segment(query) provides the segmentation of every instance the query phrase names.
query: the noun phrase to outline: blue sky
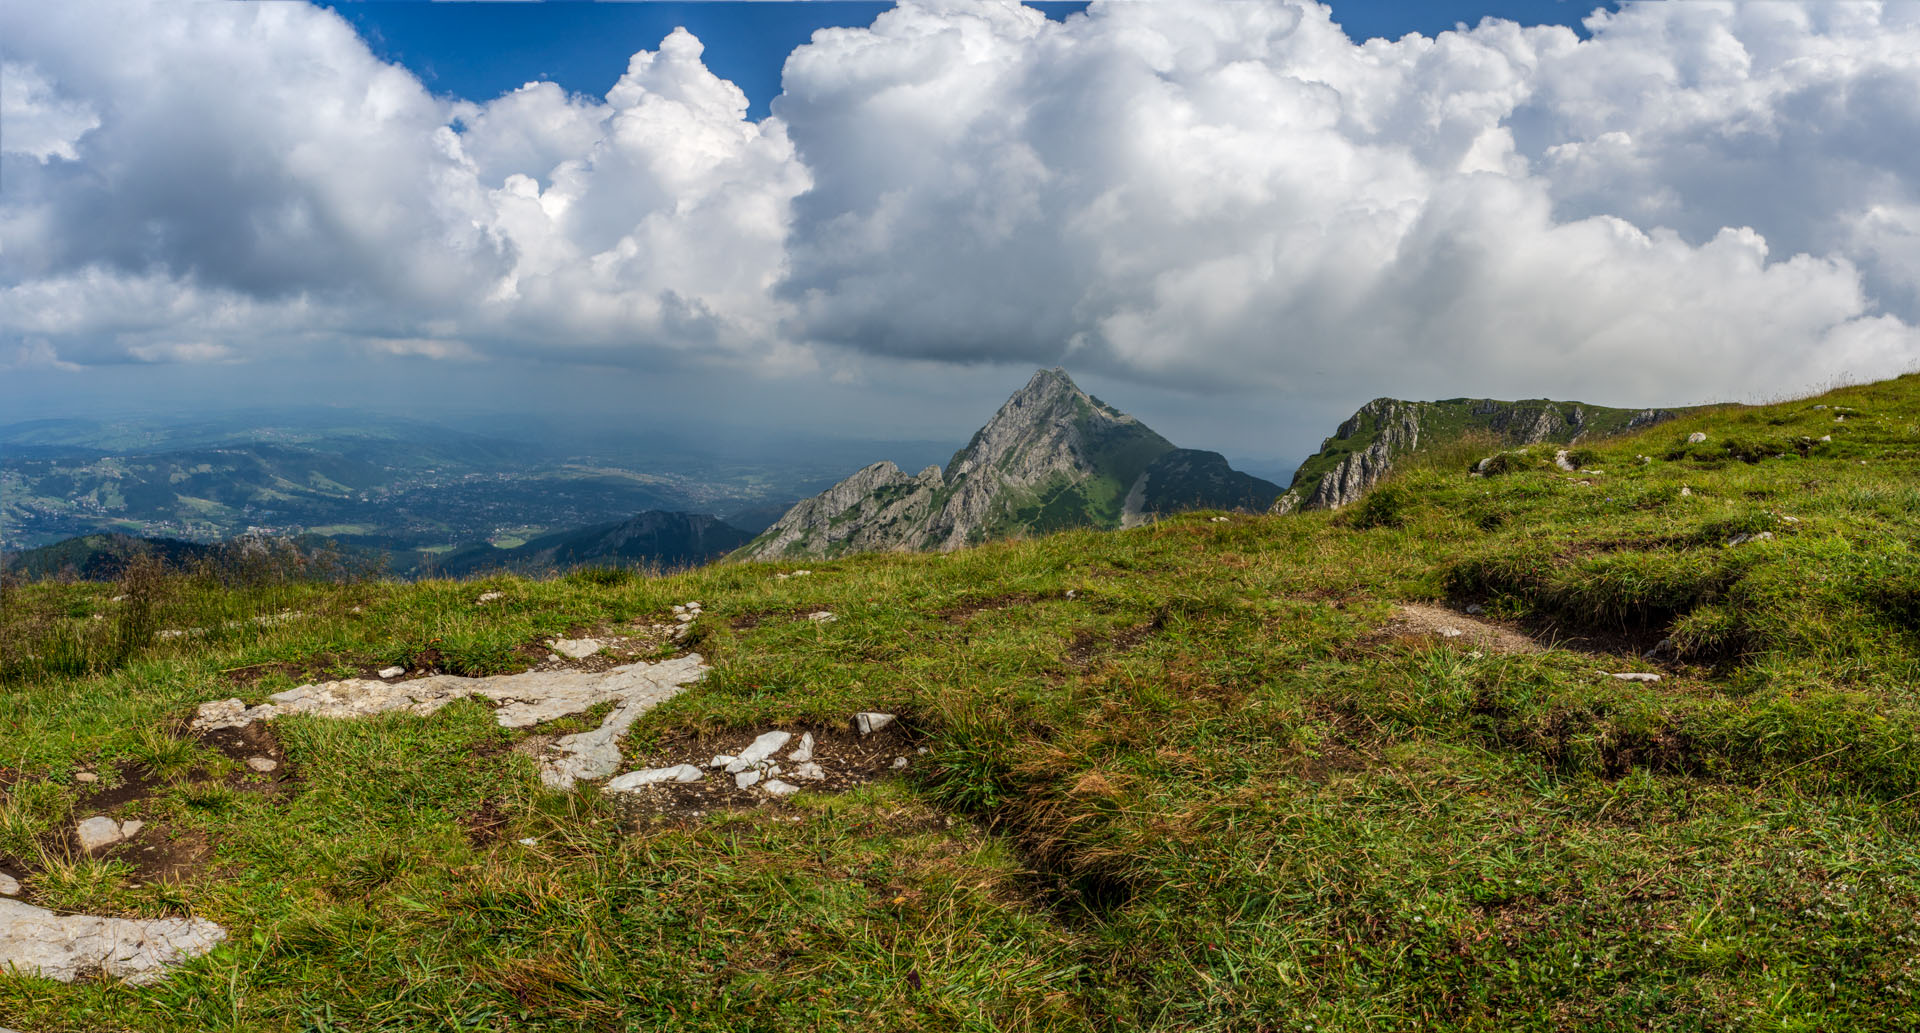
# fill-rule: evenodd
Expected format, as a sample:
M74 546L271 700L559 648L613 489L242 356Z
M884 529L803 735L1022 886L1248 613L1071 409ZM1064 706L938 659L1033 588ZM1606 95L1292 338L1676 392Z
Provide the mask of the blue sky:
M534 80L549 79L574 92L602 96L626 69L633 51L651 46L682 25L706 44L705 62L717 74L741 87L750 100L749 118L764 118L780 88L780 70L788 54L823 26L866 27L891 3L823 1L793 2L593 3L568 0L548 3L408 2L376 1L328 4L350 20L378 55L410 68L430 89L475 101L487 100ZM1610 6L1601 0L1385 0L1334 3L1335 17L1354 39L1437 33L1491 16L1529 24L1563 24L1575 27L1596 6ZM1085 1L1029 3L1057 21L1085 8Z

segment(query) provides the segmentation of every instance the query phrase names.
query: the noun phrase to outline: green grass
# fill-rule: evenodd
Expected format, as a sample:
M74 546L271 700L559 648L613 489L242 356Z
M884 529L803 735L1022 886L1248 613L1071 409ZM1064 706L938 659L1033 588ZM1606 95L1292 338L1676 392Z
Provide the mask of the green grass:
M725 565L677 575L221 588L178 579L146 585L145 618L119 618L121 586L39 584L7 587L0 721L0 854L36 869L29 890L66 909L210 916L233 934L215 953L148 988L0 977L0 1025L33 1030L350 1030L1906 1030L1920 1025L1920 433L1920 376L1779 405L1698 412L1625 438L1583 440L1585 474L1559 472L1542 445L1483 478L1462 471L1501 446L1481 440L1422 458L1347 511L1215 522L1198 513L1127 532L1080 531L939 555L874 555L811 562L811 577L774 580L775 565ZM868 709L898 712L930 751L905 774L852 792L679 823L634 823L592 790L550 793L478 702L361 722L279 721L294 788L274 795L209 779L227 761L176 738L195 704L434 653L474 674L512 668L517 646L607 622L657 618L690 598L704 601L697 646L716 666L704 683L644 717L625 743L635 761L688 734L831 721ZM39 855L46 835L85 811L72 772L126 763L155 781L137 813L175 836L205 837L213 860L176 884L137 879L115 864ZM1506 655L1386 632L1395 600L1486 606L1490 619L1589 648ZM212 628L197 637L143 637L141 628ZM1621 682L1605 674L1652 668L1660 683ZM820 608L840 616L830 625L788 618ZM497 816L497 831L473 835L475 813ZM1672 638L1658 667L1636 653Z

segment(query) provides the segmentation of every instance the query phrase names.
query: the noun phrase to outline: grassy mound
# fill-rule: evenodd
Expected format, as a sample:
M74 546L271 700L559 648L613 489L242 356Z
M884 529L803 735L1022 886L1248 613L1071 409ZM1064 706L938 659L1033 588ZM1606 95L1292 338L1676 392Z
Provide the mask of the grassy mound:
M199 913L228 927L229 943L151 988L0 977L0 1025L39 1031L387 1029L1899 1030L1920 1026L1920 555L1920 376L1778 405L1696 412L1631 436L1582 442L1565 471L1546 445L1467 474L1500 444L1471 442L1419 462L1345 512L1218 520L1201 513L1127 532L1074 532L938 556L853 556L784 579L785 565L731 565L666 577L224 586L159 576L125 586L36 584L6 589L0 728L0 861L43 906L117 914ZM706 682L644 717L624 745L634 767L738 730L842 726L853 711L894 711L925 752L896 777L745 809L653 816L592 790L548 792L479 702L355 723L286 718L272 727L284 769L264 777L183 730L195 704L398 664L482 674L538 662L543 638L652 626L689 599L705 604L686 641L716 665ZM1550 648L1503 654L1397 626L1397 600L1469 608ZM100 810L147 820L172 863L74 854L60 830Z

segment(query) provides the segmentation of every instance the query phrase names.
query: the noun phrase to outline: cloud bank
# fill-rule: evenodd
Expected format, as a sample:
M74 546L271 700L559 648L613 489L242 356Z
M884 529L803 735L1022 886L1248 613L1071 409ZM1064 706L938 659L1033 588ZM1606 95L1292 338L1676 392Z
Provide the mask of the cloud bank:
M378 61L342 18L298 5L10 6L1 10L0 353L46 368L138 362L235 362L320 354L401 354L464 362L507 356L619 365L706 365L773 376L804 370L845 374L888 362L1056 364L1153 385L1316 395L1550 394L1647 403L1780 392L1839 376L1884 377L1920 362L1920 3L1637 4L1588 19L1591 37L1490 19L1469 30L1354 44L1323 5L1286 2L1099 3L1062 24L1009 1L916 0L859 29L825 29L789 57L773 117L750 122L745 95L704 67L700 42L682 31L639 53L606 97L583 97L542 82L482 103L433 96L406 70Z

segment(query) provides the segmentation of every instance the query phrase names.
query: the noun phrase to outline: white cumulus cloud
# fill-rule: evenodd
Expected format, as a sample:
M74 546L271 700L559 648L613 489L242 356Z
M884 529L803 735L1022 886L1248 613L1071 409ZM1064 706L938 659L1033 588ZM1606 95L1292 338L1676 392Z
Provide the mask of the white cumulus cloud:
M535 82L496 98L437 98L406 70L380 62L341 17L311 5L17 4L0 8L5 193L0 198L0 350L32 363L228 362L334 353L466 360L515 356L597 364L713 363L768 372L926 369L923 363L1048 363L1159 386L1266 393L1277 401L1342 408L1371 395L1546 394L1628 404L1774 393L1840 376L1886 376L1920 360L1920 2L1639 3L1589 18L1590 36L1491 19L1464 31L1353 43L1328 7L1291 0L1103 1L1060 23L1009 0L908 0L864 28L825 29L789 57L772 118L750 120L742 91L705 67L701 43L686 32L639 42L625 75L601 98Z

